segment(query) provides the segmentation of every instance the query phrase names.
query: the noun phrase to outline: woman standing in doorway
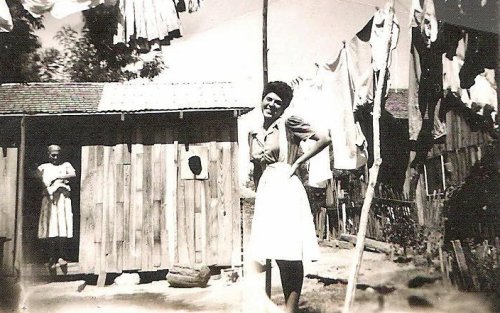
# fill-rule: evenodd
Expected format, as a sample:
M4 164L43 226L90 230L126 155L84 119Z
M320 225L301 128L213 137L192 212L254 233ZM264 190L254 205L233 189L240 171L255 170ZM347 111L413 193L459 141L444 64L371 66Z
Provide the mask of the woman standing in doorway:
M258 181L255 205L255 212L253 217L248 256L252 261L248 268L251 274L264 271L263 264L267 258L275 260L279 268L284 296L286 303L286 312L297 312L303 281L304 270L303 265L304 260L317 260L319 251L313 219L306 192L296 173L300 165L329 145L331 140L327 132L322 132L314 129L299 117L295 116L286 117L285 111L292 100L293 92L290 86L286 82L270 82L265 86L263 91L261 109L264 120L262 127L257 131L251 133L250 140L251 159L254 164L262 168L262 175ZM309 139L316 141L310 149L299 156L299 146L300 142Z
M47 150L49 162L43 164L38 167L38 174L42 181L44 188L41 207L38 229L38 239L48 239L49 267L54 270L57 265L63 266L67 264L67 257L65 249L66 243L66 238L73 238L73 216L70 195L70 190L69 179L76 176L75 170L69 162L62 163L60 159L61 148L57 145L50 145Z

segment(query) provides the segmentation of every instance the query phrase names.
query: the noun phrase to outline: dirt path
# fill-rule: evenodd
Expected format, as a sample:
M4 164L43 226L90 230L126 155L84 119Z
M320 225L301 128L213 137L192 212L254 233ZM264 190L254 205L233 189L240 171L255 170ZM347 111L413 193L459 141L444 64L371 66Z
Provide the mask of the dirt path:
M22 312L37 313L58 313L117 312L121 313L136 312L241 312L243 281L232 283L224 278L217 280L211 279L207 288L195 288L185 289L171 288L166 281L155 281L151 283L132 286L119 286L113 285L102 288L89 285L80 292L75 291L79 282L39 284L26 287L26 298ZM476 293L462 293L450 286L445 286L439 279L439 273L432 273L425 269L418 269L410 264L398 264L391 261L383 254L365 252L353 312L500 312L500 305L492 296ZM343 304L349 267L354 250L346 250L322 246L322 257L320 261L312 264L307 264L305 270L307 274L304 284L300 307L302 313L319 312L340 312ZM278 268L273 266L273 277L272 300L280 306L284 301L281 291ZM407 287L410 280L415 285L422 285L416 288Z

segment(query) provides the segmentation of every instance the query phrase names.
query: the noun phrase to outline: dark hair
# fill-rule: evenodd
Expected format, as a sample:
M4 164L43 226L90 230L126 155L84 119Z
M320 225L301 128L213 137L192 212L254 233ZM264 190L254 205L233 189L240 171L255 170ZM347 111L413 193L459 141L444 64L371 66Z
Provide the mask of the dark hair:
M282 100L283 106L288 107L293 97L293 91L291 87L286 83L281 81L274 81L266 84L264 87L262 95L263 100L265 96L270 93L274 93L279 96Z

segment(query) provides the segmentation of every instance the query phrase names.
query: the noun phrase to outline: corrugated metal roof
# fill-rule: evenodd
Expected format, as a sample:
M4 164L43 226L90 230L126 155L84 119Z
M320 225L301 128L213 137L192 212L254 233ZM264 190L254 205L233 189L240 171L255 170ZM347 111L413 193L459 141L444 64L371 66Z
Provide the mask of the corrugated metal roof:
M99 113L113 112L182 111L189 110L200 111L240 109L246 111L251 110L253 106L243 105L238 97L235 85L228 82L211 82L209 83L75 83L44 83L22 84L6 84L0 86L0 114L7 114L26 113L30 114Z

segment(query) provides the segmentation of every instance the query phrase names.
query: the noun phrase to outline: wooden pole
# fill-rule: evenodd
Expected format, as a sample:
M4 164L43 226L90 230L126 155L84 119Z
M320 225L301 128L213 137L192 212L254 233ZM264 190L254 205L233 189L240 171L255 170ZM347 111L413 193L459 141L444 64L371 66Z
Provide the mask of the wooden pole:
M267 26L268 4L268 0L263 0L263 35L262 40L263 44L262 48L263 58L263 81L264 85L267 84L268 80L268 60L267 56L268 52L267 41Z
M15 241L14 245L15 249L14 258L14 268L17 269L19 274L22 275L23 255L23 247L22 243L23 233L23 215L24 183L24 174L26 146L26 123L25 116L23 115L20 122L20 142L18 156L17 190L16 209Z
M268 0L263 0L263 30L262 34L263 34L262 40L263 46L262 44L263 72L263 85L265 86L268 82L268 60L267 56L268 51L267 42L267 26L268 4ZM271 295L271 260L266 258L265 271L266 271L265 276L265 290L268 297L272 296Z
M380 153L380 133L379 120L381 112L381 104L386 80L387 64L389 58L394 14L394 0L389 0L389 13L385 21L384 27L386 55L385 63L380 72L375 96L373 112L373 124L374 162L369 172L369 183L366 192L364 202L362 208L359 227L356 244L355 256L351 267L343 310L343 313L349 313L354 301L356 284L361 264L365 241L369 212L374 195L375 186L377 182L378 173L382 161Z

